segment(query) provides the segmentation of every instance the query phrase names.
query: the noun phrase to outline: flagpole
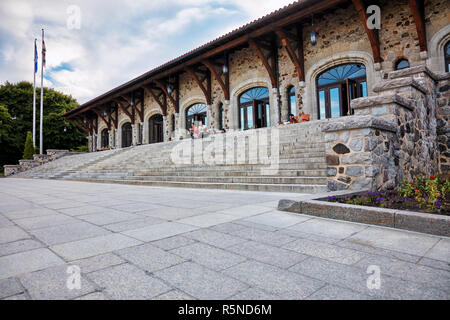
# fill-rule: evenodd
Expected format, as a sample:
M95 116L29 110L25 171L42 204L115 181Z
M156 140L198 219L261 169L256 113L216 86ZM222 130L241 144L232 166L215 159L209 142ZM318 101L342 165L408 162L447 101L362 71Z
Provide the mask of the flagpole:
M40 106L40 154L43 154L43 76L44 58L44 54L42 51L41 56L41 87ZM42 46L44 46L44 29L42 29ZM41 49L44 50L44 47Z
M37 62L36 52L37 54L36 41L37 40L35 37L34 44L34 49L33 56L34 54L33 74L33 122L33 146L36 147L36 74L37 70L36 66Z

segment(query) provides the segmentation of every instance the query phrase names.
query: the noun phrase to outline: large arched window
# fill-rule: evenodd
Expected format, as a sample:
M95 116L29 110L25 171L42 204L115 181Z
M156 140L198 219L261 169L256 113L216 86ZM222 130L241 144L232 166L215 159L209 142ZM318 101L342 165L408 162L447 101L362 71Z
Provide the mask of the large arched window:
M445 63L445 70L446 72L450 72L450 41L445 45L444 49Z
M122 126L122 147L128 147L132 145L132 126L130 122L126 123Z
M206 126L207 124L206 105L203 103L196 103L188 108L186 111L186 128L188 131L190 127L191 128L192 124L199 125L201 121L201 124Z
M164 140L163 131L163 117L161 114L157 114L152 116L149 120L149 143L156 143L163 142Z
M350 106L350 101L353 99L367 96L367 90L366 69L363 64L344 64L329 69L320 74L317 79L317 94L319 117L320 119L329 118L333 118L352 114Z
M295 116L296 114L297 116L296 105L296 99L295 88L296 87L292 86L288 89L287 95L288 94L289 112L291 114Z
M103 129L101 132L101 147L103 148L107 148L109 145L109 133L108 129Z
M255 128L267 127L270 126L270 115L269 92L268 88L262 87L256 87L246 91L240 96L239 101L239 118L240 128L245 130Z

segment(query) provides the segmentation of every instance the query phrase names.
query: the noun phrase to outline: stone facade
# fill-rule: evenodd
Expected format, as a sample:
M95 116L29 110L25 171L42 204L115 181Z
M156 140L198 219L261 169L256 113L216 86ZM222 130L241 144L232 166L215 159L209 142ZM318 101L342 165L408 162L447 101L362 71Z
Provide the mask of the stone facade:
M421 52L415 22L407 0L392 1L380 0L382 28L379 32L381 63L375 65L370 44L359 16L351 2L314 16L314 29L318 34L317 46L311 46L309 35L312 29L310 21L305 20L302 31L305 71L305 80L301 79L281 42L277 40L277 85L274 89L267 71L255 51L250 46L241 46L229 52L229 65L230 99L226 100L218 82L212 77L211 81L212 103L207 106L208 131L215 134L219 128L219 106L223 104L225 112L224 126L227 131L239 130L238 102L240 94L253 87L263 86L269 89L271 126L278 126L280 121L287 120L289 109L288 88L295 87L296 114L303 112L311 115L311 122L322 129L326 139L329 164L328 173L330 190L362 188L393 188L399 181L419 175L428 175L448 172L450 165L450 140L449 136L450 84L449 73L445 73L443 67L443 46L450 40L449 11L448 1L436 0L425 1L425 24L428 43L428 52ZM366 67L367 89L368 97L353 100L354 116L318 121L317 91L316 84L318 75L329 68L346 63L360 63ZM175 112L174 106L167 100L167 114L164 118L164 141L177 140L188 137L185 130L187 108L196 103L206 103L203 92L188 72L179 72L179 113ZM133 125L133 145L148 143L150 117L161 112L160 107L147 93L144 98L144 116L142 141L138 141L138 125ZM119 109L119 127L110 131L110 140L113 147L121 147L121 126L131 120ZM107 125L100 120L98 135L89 140L90 150L97 150L100 145L100 133ZM400 59L407 59L411 67L405 70L395 71L395 64ZM292 36L298 33L293 27L288 31ZM142 121L136 116L136 124ZM174 130L172 124L173 115L175 123Z
M439 81L437 89L437 110L436 114L437 120L437 137L439 156L439 169L442 173L446 172L448 174L450 171L450 76L446 79Z

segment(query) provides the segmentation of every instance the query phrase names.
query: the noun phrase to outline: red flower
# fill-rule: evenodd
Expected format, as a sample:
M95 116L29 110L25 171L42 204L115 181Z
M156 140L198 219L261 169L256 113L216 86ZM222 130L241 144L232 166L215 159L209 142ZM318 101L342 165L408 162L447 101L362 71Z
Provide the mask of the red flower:
M435 179L435 176L431 176L430 179Z
M412 182L409 182L410 185L414 185L414 182L410 181Z
M414 189L416 190L414 191L416 194L420 192L419 191L418 189Z

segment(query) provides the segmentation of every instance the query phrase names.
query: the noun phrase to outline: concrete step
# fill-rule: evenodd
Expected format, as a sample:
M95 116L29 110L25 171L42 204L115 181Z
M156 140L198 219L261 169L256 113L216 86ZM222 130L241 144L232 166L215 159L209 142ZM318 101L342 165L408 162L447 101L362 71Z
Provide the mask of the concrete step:
M155 181L191 182L227 183L264 184L304 184L315 185L319 184L323 185L326 184L326 177L291 177L269 176L229 176L226 177L222 176L187 176L127 176L123 179L130 180Z
M112 183L125 184L142 185L155 186L174 187L193 188L216 189L239 190L257 191L276 192L310 193L321 193L327 191L327 185L308 185L276 184L252 184L230 183L184 182L153 181L151 180L120 180L98 179L80 179L68 178L63 180L82 181L99 182Z

